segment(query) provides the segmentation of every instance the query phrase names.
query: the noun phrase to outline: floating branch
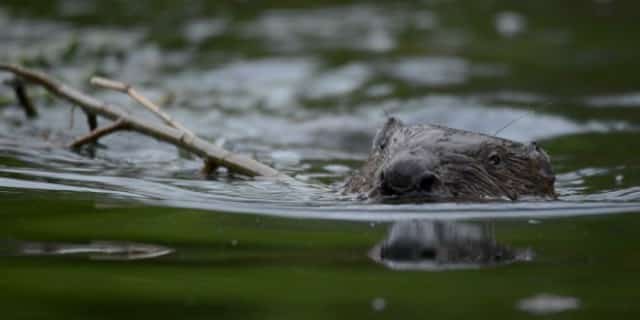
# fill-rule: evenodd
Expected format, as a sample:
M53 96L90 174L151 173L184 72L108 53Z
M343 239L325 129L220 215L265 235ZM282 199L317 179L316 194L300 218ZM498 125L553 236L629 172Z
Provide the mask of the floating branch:
M112 120L114 124L101 128L94 128L90 134L75 141L72 145L81 145L93 141L108 134L122 130L134 131L170 144L203 158L206 164L205 168L225 167L231 172L253 176L275 177L283 179L290 179L289 177L272 168L249 157L231 152L208 142L187 130L157 108L153 109L146 104L150 101L125 84L106 79L94 78L95 84L125 92L144 105L163 120L165 124L153 122L128 114L122 107L104 102L79 91L56 80L43 73L28 69L17 65L0 63L0 70L12 73L17 77L25 81L42 86L54 95L82 108L89 115L100 116Z
M100 77L92 77L89 82L96 86L125 93L131 97L134 100L139 103L161 119L163 122L172 127L183 131L192 135L194 135L192 132L180 124L174 121L171 116L162 111L159 106L155 104L149 99L139 93L129 84Z

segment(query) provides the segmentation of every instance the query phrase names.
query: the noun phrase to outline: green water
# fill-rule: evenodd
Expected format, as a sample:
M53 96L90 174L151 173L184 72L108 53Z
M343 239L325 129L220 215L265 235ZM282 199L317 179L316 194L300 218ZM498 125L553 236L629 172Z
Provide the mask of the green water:
M200 162L152 140L129 133L108 137L97 150L69 151L62 145L87 130L78 111L71 126L69 105L34 88L30 91L43 116L27 122L8 88L0 87L0 319L65 319L164 318L168 319L445 318L592 318L637 316L640 263L637 231L640 226L640 154L638 150L640 114L640 44L635 1L419 1L375 3L356 1L27 1L4 0L0 5L0 61L25 64L52 74L103 99L131 106L126 98L89 87L85 81L95 73L134 83L154 99L176 96L166 110L203 137L256 157L312 186L304 187L220 176L209 181L198 177ZM499 135L520 141L538 140L552 157L558 180L559 201L469 204L379 205L345 198L322 187L340 182L366 158L371 138L387 113L412 122L431 122L490 134L519 118ZM489 242L532 254L507 264L475 265L457 270L433 269L398 270L372 260L369 250L388 237L393 222L417 219L445 221L491 230ZM148 259L89 251L64 254L56 249L89 247L98 241L116 244L140 243L171 249L171 253Z
M500 221L495 226L499 241L508 245L534 248L539 256L532 262L468 271L434 272L394 272L371 262L365 253L371 245L384 237L385 226L364 224L282 219L151 207L96 208L95 201L72 199L48 200L25 196L5 202L1 229L3 234L16 238L84 242L94 239L125 240L163 244L177 249L175 254L149 262L92 261L82 257L71 258L15 257L1 259L3 313L10 318L198 318L326 318L385 317L436 318L465 316L524 317L523 313L515 308L518 300L540 292L579 297L582 307L561 316L596 319L613 314L624 316L638 312L636 301L638 264L640 259L634 244L640 223L634 214L599 217L545 220L537 225L518 220ZM375 312L371 305L376 297L386 300L386 309ZM45 210L31 208L35 198Z

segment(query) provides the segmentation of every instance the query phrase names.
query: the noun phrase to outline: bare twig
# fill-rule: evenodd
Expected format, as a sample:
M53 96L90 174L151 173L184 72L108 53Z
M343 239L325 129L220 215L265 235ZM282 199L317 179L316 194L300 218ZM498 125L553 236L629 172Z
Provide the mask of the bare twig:
M114 132L127 129L127 123L122 119L120 119L107 126L99 128L93 130L88 134L84 136L77 139L68 146L71 148L77 148L89 143L95 143L99 139Z
M37 118L38 114L37 110L29 96L28 96L26 87L24 81L17 77L7 82L7 84L11 86L14 90L19 104L24 110L25 114L28 118Z
M159 106L133 88L130 84L101 77L93 77L89 80L91 84L96 86L121 92L126 94L146 108L158 117L168 125L177 129L179 129L193 136L193 133L182 125L174 120L173 120L171 116L161 110Z
M115 121L122 119L127 122L128 129L157 139L171 144L189 152L193 153L214 164L225 167L232 172L254 176L277 177L283 179L290 179L289 177L268 166L246 156L233 153L207 142L195 135L190 135L183 130L152 122L128 114L120 107L106 103L83 93L56 80L42 73L16 65L0 63L0 70L10 72L25 80L42 86L53 94L79 106L88 113L95 114Z

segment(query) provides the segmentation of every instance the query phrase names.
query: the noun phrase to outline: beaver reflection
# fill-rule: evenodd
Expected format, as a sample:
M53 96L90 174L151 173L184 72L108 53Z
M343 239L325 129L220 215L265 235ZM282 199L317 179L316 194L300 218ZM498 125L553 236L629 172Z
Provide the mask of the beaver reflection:
M518 260L528 260L533 256L529 250L518 250L499 244L495 241L493 229L488 225L420 220L396 222L391 228L386 239L374 247L370 253L372 259L393 269L406 270L416 269L423 270L437 270L471 268L509 263Z

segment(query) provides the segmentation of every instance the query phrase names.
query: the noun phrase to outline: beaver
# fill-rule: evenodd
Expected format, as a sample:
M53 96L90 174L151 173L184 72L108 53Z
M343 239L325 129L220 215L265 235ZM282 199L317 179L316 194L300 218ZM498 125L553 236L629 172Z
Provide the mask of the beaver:
M392 116L377 133L368 159L361 169L347 179L343 190L348 193L357 193L368 199L407 200L423 202L444 201L516 200L524 196L556 199L554 186L555 178L549 155L534 142L522 143L484 134L434 125L407 125Z

